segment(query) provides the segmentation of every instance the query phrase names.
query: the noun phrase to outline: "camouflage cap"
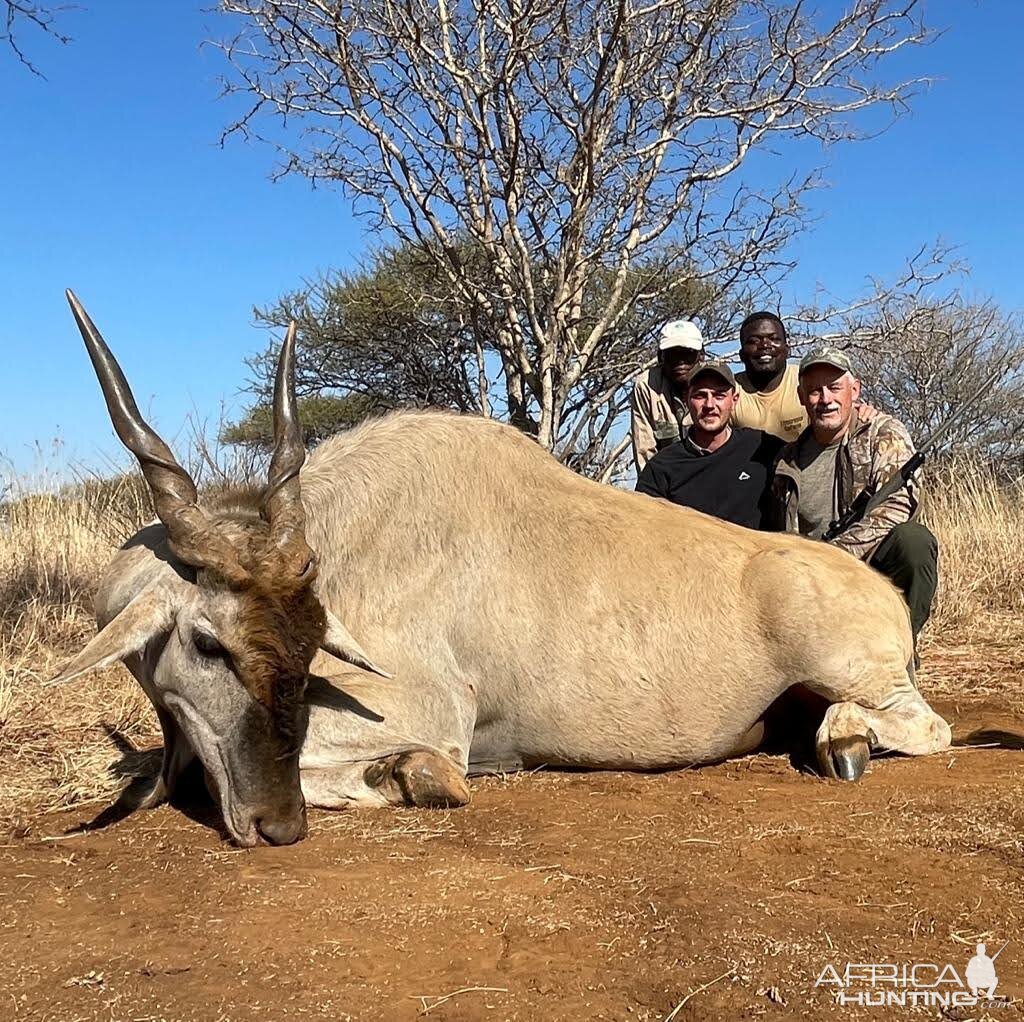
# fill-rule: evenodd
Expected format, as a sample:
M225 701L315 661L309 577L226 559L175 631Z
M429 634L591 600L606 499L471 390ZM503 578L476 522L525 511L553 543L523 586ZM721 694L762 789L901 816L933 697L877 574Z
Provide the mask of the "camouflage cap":
M737 386L735 378L730 368L726 363L718 361L707 361L697 363L687 374L687 383L692 383L696 377L704 373L709 373L717 376L733 389Z
M828 345L819 345L806 354L799 363L798 375L802 376L812 366L821 364L830 366L845 372L854 372L852 361L844 351Z

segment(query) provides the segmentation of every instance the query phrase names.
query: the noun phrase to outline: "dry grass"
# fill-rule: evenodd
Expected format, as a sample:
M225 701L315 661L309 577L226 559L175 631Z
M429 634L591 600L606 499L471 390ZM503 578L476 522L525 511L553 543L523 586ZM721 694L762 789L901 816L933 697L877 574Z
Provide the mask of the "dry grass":
M0 508L0 778L0 829L25 830L39 810L107 802L133 772L153 770L154 761L133 751L160 742L155 718L142 691L121 667L56 690L41 684L56 673L62 661L93 633L92 600L98 580L116 547L151 516L148 495L137 475L106 481L91 481L70 491L16 495ZM942 551L942 586L926 645L927 682L955 690L963 657L985 658L997 646L1005 662L1019 662L1024 636L1020 613L1024 610L1024 492L1019 484L1008 488L980 469L951 473L930 488L927 522L939 538Z
M966 633L1003 623L1007 616L1018 622L1024 610L1024 479L1010 485L1001 484L991 471L967 464L947 468L930 482L924 520L938 537L940 548L940 590L932 624L932 636L937 632Z
M152 516L148 495L140 477L124 476L110 481L91 481L61 492L15 494L0 510L0 777L0 820L19 829L28 825L25 811L73 806L109 796L125 783L120 768L110 768L116 748L156 740L155 719L143 693L122 668L108 670L86 683L49 690L41 684L56 673L62 661L96 631L91 608L96 586L112 554L123 541Z

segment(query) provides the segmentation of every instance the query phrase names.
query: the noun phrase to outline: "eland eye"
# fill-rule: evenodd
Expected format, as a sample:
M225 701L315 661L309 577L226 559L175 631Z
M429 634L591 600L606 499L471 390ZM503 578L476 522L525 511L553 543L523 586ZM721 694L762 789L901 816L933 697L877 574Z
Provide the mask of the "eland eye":
M197 651L203 656L209 658L226 658L228 654L226 650L216 638L207 632L195 630L192 635L192 641Z

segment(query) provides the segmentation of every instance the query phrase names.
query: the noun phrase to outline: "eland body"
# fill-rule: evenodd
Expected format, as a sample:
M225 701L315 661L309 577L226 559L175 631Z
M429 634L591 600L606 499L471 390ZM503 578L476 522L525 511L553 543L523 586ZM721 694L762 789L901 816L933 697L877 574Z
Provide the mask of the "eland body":
M820 766L828 777L859 778L872 747L922 755L948 747L951 730L916 691L908 610L886 579L840 550L794 536L753 532L664 502L594 483L571 472L513 428L480 418L425 412L394 413L326 441L303 463L292 385L293 331L283 346L275 397L275 453L264 492L223 497L200 511L194 487L160 441L156 453L135 442L147 430L132 402L110 398L124 380L83 310L72 301L118 428L149 478L162 524L146 527L116 555L99 590L99 634L61 674L61 681L122 658L155 704L165 737L164 766L145 804L161 802L193 757L201 759L234 840L294 841L305 831L304 803L328 807L370 804L461 804L468 800L467 774L549 765L650 770L718 761L736 751L771 703L792 685L803 684L831 703L815 739Z

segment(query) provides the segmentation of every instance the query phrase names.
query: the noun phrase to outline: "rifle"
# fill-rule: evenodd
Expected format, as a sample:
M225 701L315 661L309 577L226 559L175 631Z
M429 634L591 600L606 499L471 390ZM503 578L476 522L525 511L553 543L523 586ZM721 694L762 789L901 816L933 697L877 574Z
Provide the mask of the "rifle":
M949 430L979 398L987 392L1005 373L1005 369L997 369L982 385L932 432L911 457L895 474L873 493L865 489L860 492L847 509L838 519L832 521L822 537L827 542L831 542L867 515L874 509L907 484Z

